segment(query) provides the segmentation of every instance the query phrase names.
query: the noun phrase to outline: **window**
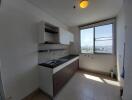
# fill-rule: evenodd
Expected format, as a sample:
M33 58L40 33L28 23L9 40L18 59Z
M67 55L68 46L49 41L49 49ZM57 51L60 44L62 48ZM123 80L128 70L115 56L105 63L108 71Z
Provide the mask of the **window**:
M108 24L110 25L107 25L95 27L95 53L112 53L112 43L113 45L112 40L112 32L113 34L112 29L112 24Z
M94 44L94 40L93 42L94 39L93 35L94 37L94 28L87 28L89 29L85 29L81 30L81 52L84 53L93 53L94 47L93 49Z
M82 28L80 31L81 35L80 33L81 37L81 53L99 53L112 54L113 52L113 25L111 22L110 24L100 25L96 26L98 25L94 25L93 27L87 28Z

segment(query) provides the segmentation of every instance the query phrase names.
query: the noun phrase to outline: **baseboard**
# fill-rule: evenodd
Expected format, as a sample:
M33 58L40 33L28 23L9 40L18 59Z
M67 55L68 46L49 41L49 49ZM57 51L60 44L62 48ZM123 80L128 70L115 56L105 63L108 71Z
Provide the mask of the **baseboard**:
M52 100L54 97L52 97L48 94L39 88L39 91L48 97Z
M41 90L39 88L35 90L31 93L22 99L23 100L32 100L33 96L39 92Z
M116 78L112 79L114 78L111 78L110 73L98 71L92 70L87 69L79 68L79 71L87 73L94 75L97 75L105 77L110 79L118 81L117 80Z
M42 93L46 96L49 97L50 100L53 100L53 97L49 96L48 94L44 92L39 88L35 90L23 99L21 100L32 100L32 97L33 99L35 95L41 93Z

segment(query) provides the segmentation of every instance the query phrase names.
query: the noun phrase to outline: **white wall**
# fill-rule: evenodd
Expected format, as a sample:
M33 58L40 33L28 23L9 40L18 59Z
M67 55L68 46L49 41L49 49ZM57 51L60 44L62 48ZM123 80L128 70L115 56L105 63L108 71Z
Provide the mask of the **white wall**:
M110 73L111 70L114 69L115 65L115 57L112 55L101 55L103 54L99 55L101 54L87 55L88 54L84 55L86 54L81 54L80 57L79 62L80 60L79 65L80 63L80 68L82 68L88 70L101 72Z
M81 54L80 53L80 31L78 27L72 27L69 29L73 32L71 33L74 33L74 42L75 40L74 45L74 49L75 47L74 53L76 54L80 54L79 60L80 66L80 68L88 70L103 72L109 73L111 71L109 70L115 69L116 64L115 60L115 56L111 55L104 55L100 54L96 55L95 54L93 55Z
M115 37L117 37L116 41L117 45L117 63L118 75L118 79L121 83L121 86L123 86L123 80L120 76L123 70L123 64L124 50L125 36L125 19L123 6L119 13L117 17L117 36Z
M9 100L21 100L21 99L29 94L37 88L39 87L38 78L37 68L38 60L38 52L37 54L38 47L37 40L38 34L36 25L39 21L44 20L58 26L61 26L61 28L65 28L67 27L60 23L58 21L47 14L43 12L39 9L28 3L24 0L2 0L2 4L0 8L0 60L2 64L1 66L2 80L4 88L4 90L6 98L10 97L11 95L12 99Z
M122 100L132 100L132 12L131 14L132 6L132 0L124 0L125 13L126 27L125 39L126 41L126 48L125 52L126 50L125 63L125 77L124 90L124 94L123 98L125 98Z

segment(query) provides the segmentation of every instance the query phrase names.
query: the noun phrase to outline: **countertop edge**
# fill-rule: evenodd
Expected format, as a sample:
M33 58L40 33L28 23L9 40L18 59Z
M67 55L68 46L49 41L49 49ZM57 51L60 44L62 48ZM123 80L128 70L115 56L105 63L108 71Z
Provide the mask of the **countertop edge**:
M54 74L64 68L68 65L77 60L78 58L79 60L79 56L78 56L74 58L58 66L54 68L53 69L53 74Z

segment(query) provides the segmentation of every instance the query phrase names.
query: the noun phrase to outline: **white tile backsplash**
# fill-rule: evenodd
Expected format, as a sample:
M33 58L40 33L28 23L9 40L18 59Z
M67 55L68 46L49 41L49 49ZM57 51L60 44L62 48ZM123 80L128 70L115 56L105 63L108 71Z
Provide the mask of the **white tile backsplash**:
M58 50L46 52L40 52L42 53L39 52L38 62L41 63L42 63L49 60L56 59L66 56L70 54L70 49L68 45L54 44L43 44L39 45L39 50L49 50L53 49L51 50L57 49L61 49L63 50Z

